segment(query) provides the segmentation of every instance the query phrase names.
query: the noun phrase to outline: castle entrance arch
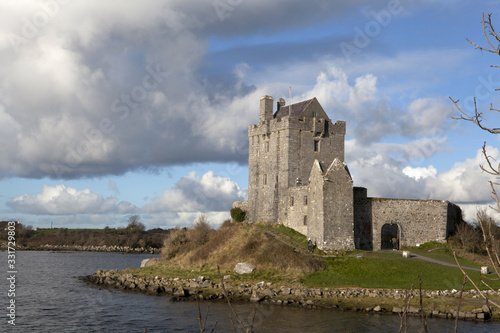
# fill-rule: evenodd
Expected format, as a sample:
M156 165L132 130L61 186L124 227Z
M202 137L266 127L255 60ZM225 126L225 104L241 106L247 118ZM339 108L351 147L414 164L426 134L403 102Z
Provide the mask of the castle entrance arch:
M399 234L400 234L398 225L394 223L387 223L382 226L381 233L381 248L382 250L387 249L393 249L393 239L397 240L396 241L396 248L399 248L399 243L400 239Z

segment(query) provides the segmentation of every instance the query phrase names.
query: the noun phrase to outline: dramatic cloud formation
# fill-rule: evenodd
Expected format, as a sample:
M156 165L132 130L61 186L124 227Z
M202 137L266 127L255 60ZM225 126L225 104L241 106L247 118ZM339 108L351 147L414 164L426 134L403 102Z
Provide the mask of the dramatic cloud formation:
M0 142L0 191L5 213L59 215L61 223L117 224L123 215L139 212L148 226L185 225L203 211L219 222L226 218L232 201L245 198L246 177L221 173L227 161L245 167L248 156L247 126L258 122L260 96L267 95L288 100L291 86L293 102L316 97L333 120L347 121L346 159L356 185L368 187L369 195L418 199L433 198L482 205L491 200L487 184L478 189L485 176L475 173L481 156L472 156L483 140L476 145L474 132L450 118L456 111L447 96L451 95L470 105L476 90L481 93L477 101L488 106L500 79L489 74L489 58L479 56L463 39L482 40L479 6L466 2L359 0L351 1L297 0L213 1L151 0L146 3L130 0L85 1L43 0L35 1L4 1L0 3ZM136 175L157 175L168 173L149 193L131 194ZM106 187L87 188L86 181L113 177ZM442 164L458 146L463 151L446 164ZM193 173L185 176L194 164L207 165ZM356 51L348 56L340 45L355 47ZM34 183L31 188L15 185L28 179ZM488 3L491 12L499 6ZM432 21L428 13L441 18ZM111 198L98 193L109 191ZM72 186L62 185L71 179Z
M326 19L341 17L344 12L352 11L354 5L368 3L362 0L347 4L337 2L263 1L221 3L201 1L149 1L147 6L134 1L73 2L55 1L26 3L8 2L0 4L2 63L9 63L0 69L0 127L9 129L0 133L4 146L0 163L0 177L18 176L32 178L74 178L124 173L133 170L194 162L217 161L237 161L245 164L247 156L246 127L255 121L259 97L280 88L279 76L257 85L242 81L248 65L239 61L219 75L231 77L223 80L212 75L203 60L208 54L209 40L214 34L222 38L255 33L256 29L276 32L289 28L291 20L296 28ZM398 110L392 110L377 96L376 77L370 74L357 77L353 86L348 84L346 75L339 68L330 67L319 75L315 88L301 95L305 98L317 97L327 105L338 106L356 120L360 120L356 128L356 136L365 143L397 128L399 124L388 121L396 114L404 114ZM382 1L372 3L364 10L382 8L388 4ZM425 105L414 105L416 109L425 107L430 110L441 107L430 102ZM291 61L283 69L283 73L295 69L297 64Z
M246 127L254 120L259 97L266 93L240 82L237 67L230 84L215 92L209 85L217 86L219 82L206 82L200 75L203 59L207 55L208 39L212 34L228 37L254 32L256 28L278 31L288 26L291 19L297 27L338 15L353 5L320 1L304 3L299 1L268 1L236 2L220 7L217 2L195 1L148 1L147 6L135 1L73 2L55 1L36 1L27 3L5 2L0 5L2 63L9 63L0 69L0 126L10 130L1 132L0 138L4 144L0 164L0 177L16 176L32 178L76 178L95 175L122 174L130 170L159 167L196 161L246 161Z

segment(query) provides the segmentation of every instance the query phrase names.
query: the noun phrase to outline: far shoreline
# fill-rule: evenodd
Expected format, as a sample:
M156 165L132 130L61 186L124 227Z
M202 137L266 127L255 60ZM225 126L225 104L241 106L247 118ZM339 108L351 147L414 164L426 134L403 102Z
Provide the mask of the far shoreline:
M159 255L162 249L150 247L140 247L118 246L108 246L104 245L100 246L94 245L89 246L73 245L60 245L44 244L46 245L34 246L21 246L19 245L15 247L15 251L61 251L104 252L112 252L132 254L155 254ZM7 243L0 242L0 251L7 251Z

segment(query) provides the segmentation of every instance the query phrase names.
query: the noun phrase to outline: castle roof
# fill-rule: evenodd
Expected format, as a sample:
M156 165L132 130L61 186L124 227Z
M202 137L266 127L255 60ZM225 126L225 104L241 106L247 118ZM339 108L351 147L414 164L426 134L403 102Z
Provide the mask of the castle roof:
M274 118L279 119L280 119L285 116L293 116L298 117L307 107L315 98L299 102L293 104L280 107L278 111L274 114Z

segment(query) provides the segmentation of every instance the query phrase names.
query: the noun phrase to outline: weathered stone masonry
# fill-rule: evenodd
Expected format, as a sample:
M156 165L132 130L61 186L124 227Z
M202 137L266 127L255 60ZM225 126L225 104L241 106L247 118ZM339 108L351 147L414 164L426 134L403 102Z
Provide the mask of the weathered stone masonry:
M380 249L392 247L392 239L396 238L398 245L414 245L430 241L444 242L461 218L460 208L446 201L369 198L365 188L355 187L344 159L344 146L346 123L342 121L332 122L319 103L316 98L288 105L281 99L277 101L276 112L273 112L273 97L263 96L260 102L260 123L249 127L249 182L248 203L234 203L247 211L248 222L278 223L288 226L308 236L322 250Z

